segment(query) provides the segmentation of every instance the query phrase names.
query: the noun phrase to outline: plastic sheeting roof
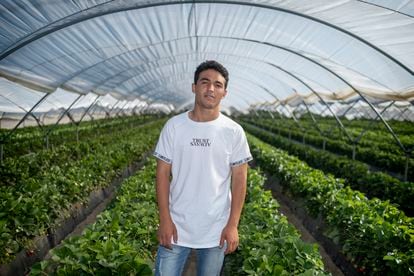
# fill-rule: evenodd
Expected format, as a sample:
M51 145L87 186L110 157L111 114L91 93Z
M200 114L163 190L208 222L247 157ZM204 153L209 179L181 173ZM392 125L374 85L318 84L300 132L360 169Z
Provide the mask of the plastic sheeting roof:
M131 100L149 105L164 105L169 110L186 107L193 102L191 87L195 67L204 60L215 59L224 64L230 71L229 93L223 103L226 108L247 109L250 105L280 102L294 106L302 103L353 101L363 96L372 101L414 101L414 1L353 1L349 0L317 1L190 1L70 0L2 0L0 6L0 111L19 110L18 105L29 106L39 98L35 91L46 93L63 91L82 94L110 95L119 100Z

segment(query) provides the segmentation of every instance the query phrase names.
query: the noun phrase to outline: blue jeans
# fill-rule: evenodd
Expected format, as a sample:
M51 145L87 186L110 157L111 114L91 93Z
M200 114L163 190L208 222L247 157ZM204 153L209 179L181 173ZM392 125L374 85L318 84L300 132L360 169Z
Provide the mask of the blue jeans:
M178 276L182 275L184 267L191 250L191 248L179 246L172 244L172 250L162 246L158 246L155 269L155 276ZM221 270L224 258L225 246L222 248L218 247L198 249L195 249L197 257L197 276L211 276L220 275Z

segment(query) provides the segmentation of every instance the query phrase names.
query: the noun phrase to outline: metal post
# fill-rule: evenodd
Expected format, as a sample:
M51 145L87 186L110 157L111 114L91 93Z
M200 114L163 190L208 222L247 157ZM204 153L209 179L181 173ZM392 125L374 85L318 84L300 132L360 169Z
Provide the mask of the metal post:
M111 116L110 115L111 113L119 102L122 100L118 99L113 106L112 106L107 114L110 119Z
M140 116L142 111L143 112L148 105L149 105L147 101L146 103L145 101L146 105L142 105L139 109L138 113Z
M48 137L52 130L56 128L59 123L63 118L66 114L69 114L69 111L72 107L83 95L79 95L72 103L61 115L58 119L56 123L51 127L48 129L45 135L47 138L47 144L46 148L49 149L49 141ZM72 120L71 116L70 118L69 116L70 120Z
M317 122L309 108L309 107L306 103L306 102L302 100L302 101L306 108L308 112L311 117L312 121L314 124L319 133L323 136L323 131L322 131L317 123Z
M0 159L1 165L4 165L4 144L2 143L0 143Z
M33 110L39 106L50 94L46 94L34 105L33 105L31 109L27 112L26 113L14 128L8 133L4 139L5 142L11 135L21 124L29 115L30 114L31 114Z
M128 101L126 101L126 102L118 111L117 113L116 111L115 117L122 117L117 115L122 111L123 111L123 109L128 103Z
M4 98L4 99L12 104L17 106L20 109L26 113L29 111L25 111L27 110L18 104L12 101L6 97L2 95L0 95L0 97ZM31 115L37 122L38 118L35 116L33 115L35 114L29 113L30 117Z
M71 122L71 124L75 124L76 126L76 121L75 120L72 116L68 110L68 113L66 115L69 119Z
M359 135L355 140L356 143L360 143L359 142L364 134L371 128L372 124L368 125L365 129L363 129ZM392 102L379 113L382 114L390 107L396 102L394 101L390 101ZM372 120L375 120L379 117L377 116Z
M70 109L74 106L73 105L84 95L79 95L70 105L67 109L65 109L63 113L60 116L55 124L50 128L48 130L47 134L48 134L55 128L56 128L59 123L63 118L65 115L69 114ZM67 116L71 119L70 120L74 119L70 116Z
M404 152L407 152L406 148L404 146L398 137L393 130L382 116L370 102L364 98L363 98L373 110L381 120L386 127L387 129L391 134L397 143Z
M294 113L294 111L295 111L297 107L295 107L292 112L290 112L292 116L294 121L304 133L305 131L305 130L303 126L301 125L299 121L296 117ZM286 109L288 112L290 111L286 108Z
M137 116L138 115L136 111L136 110L139 106L137 105L139 104L138 102L136 106L135 104L135 106L132 110L132 112L133 116Z
M408 170L410 157L408 153L406 153L406 160L405 164L404 177L404 181L408 181Z
M39 124L36 117L32 114L32 111L40 105L50 94L46 93L35 105L33 105L31 109L25 113L25 114L20 121L16 124L12 130L8 132L5 136L3 136L1 142L0 140L0 144L2 145L2 148L6 142L16 130L24 121L30 115L34 117L38 123ZM3 163L4 155L4 149L2 149L1 163L2 161Z
M92 103L85 111L82 115L79 121L79 122L76 123L79 124L83 119L92 107L97 101L101 96L98 96Z
M88 112L92 107L98 100L101 96L98 95L96 99L94 100L90 106L88 106L88 107L82 115L79 121L74 123L76 124L76 139L78 144L79 142L79 126L81 122Z

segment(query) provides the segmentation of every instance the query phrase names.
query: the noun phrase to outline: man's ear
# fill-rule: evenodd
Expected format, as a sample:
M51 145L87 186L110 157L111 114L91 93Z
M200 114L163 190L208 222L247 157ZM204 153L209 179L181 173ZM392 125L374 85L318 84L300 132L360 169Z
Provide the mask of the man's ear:
M228 91L226 90L228 89L226 89L223 95L223 98L226 96Z
M195 93L195 84L193 82L192 87L192 92Z

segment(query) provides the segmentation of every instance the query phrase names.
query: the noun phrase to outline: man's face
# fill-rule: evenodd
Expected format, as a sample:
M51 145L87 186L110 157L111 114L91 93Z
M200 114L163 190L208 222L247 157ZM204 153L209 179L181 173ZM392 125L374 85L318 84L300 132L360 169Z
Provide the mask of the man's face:
M196 104L203 108L210 109L218 108L219 105L222 98L224 98L228 91L225 88L225 80L223 76L218 72L212 69L208 69L200 73L197 83L192 85L192 90L195 95L195 100Z

